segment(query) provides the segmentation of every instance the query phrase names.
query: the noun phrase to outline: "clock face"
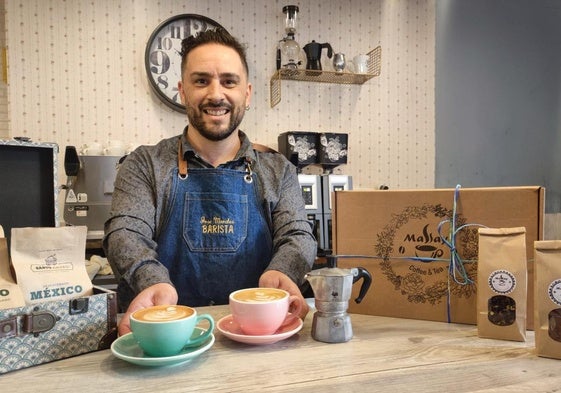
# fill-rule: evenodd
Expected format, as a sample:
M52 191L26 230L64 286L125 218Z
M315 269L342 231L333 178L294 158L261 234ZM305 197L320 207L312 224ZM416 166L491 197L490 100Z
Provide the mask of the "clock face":
M192 14L181 14L168 19L160 24L151 35L146 46L145 57L145 66L150 85L160 99L172 109L185 113L185 108L181 101L177 83L181 80L181 43L183 39L209 29L221 27L218 23L206 17Z

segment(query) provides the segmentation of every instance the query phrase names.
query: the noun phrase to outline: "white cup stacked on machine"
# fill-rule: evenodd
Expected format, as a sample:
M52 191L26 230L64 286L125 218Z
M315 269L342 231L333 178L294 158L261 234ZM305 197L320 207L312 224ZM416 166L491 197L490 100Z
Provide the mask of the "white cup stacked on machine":
M109 140L106 144L104 149L103 151L105 156L122 156L126 154L127 148L124 143L123 141L117 140Z
M123 141L119 140L110 140L103 144L96 142L89 142L83 145L80 150L80 154L86 156L123 156L129 153L139 145L131 145L127 146Z

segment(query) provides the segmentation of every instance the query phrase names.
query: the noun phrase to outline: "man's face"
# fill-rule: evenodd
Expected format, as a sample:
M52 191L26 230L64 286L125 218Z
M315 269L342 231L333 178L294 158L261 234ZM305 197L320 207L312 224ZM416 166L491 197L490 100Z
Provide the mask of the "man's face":
M248 82L246 73L241 60L237 52L231 48L217 44L205 44L192 50L188 55L186 64L182 74L182 80L178 85L182 101L186 108L189 121L189 127L193 128L206 138L213 141L219 141L227 138L237 129L243 118L245 109L250 104L251 92L251 86Z

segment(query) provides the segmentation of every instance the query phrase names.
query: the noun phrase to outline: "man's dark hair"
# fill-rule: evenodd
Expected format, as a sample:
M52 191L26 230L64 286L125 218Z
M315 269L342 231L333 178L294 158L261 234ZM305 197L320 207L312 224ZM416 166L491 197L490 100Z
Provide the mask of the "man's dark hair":
M245 48L236 38L231 35L223 28L217 28L215 29L207 30L199 33L196 35L190 36L182 40L182 49L180 53L182 57L181 66L181 71L183 72L188 54L196 47L211 43L223 45L234 49L239 55L242 61L246 73L249 74Z

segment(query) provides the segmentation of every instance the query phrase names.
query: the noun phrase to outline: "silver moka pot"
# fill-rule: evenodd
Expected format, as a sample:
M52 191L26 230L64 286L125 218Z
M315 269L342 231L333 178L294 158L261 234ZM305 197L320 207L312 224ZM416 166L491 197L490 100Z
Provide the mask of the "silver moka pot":
M361 267L349 269L345 269L334 267L328 267L310 271L306 276L306 278L310 284L314 293L316 311L313 317L312 332L312 336L315 340L330 343L347 342L352 338L353 334L350 316L347 314L348 304L351 295L353 283L362 278L363 280L359 295L355 300L356 303L360 303L365 295L371 284L372 279L370 273L365 269Z

